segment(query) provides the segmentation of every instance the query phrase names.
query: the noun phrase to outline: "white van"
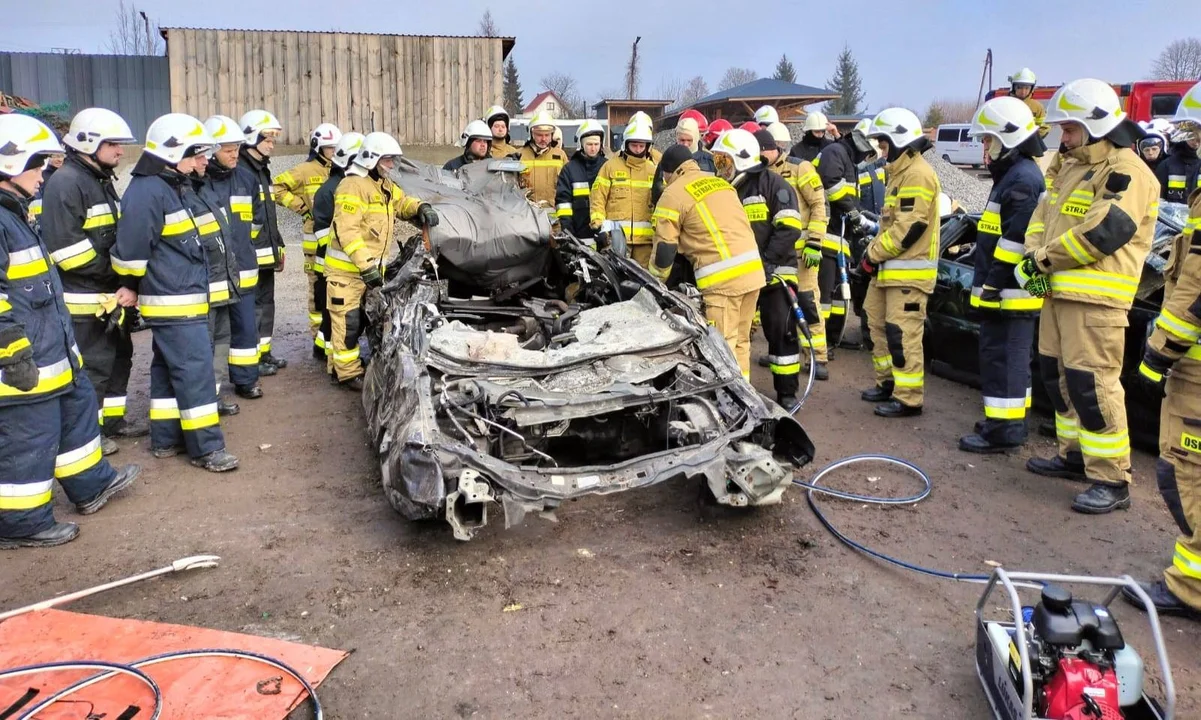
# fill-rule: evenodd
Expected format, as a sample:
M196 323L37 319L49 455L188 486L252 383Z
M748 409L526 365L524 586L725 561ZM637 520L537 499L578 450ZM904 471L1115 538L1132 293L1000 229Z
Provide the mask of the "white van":
M977 139L969 136L970 124L963 123L939 125L937 129L934 148L935 155L950 163L960 165L970 165L978 168L983 166L984 145Z

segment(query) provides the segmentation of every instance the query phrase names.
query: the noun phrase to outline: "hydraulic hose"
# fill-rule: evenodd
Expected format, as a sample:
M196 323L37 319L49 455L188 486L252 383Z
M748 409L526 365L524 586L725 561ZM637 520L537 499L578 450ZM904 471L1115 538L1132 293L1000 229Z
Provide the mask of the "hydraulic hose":
M134 677L149 687L154 697L154 708L149 720L158 720L162 707L162 692L153 679L132 665L95 661L67 661L45 663L14 668L0 671L0 680L34 674L67 670L104 670L104 672L76 683L69 688L56 694L50 701L63 696L70 690L89 685L100 680L120 674ZM48 701L43 701L20 716L17 720L25 720L33 717L35 713L49 705Z
M812 391L816 376L816 357L809 326L799 305L799 301L794 287L785 277L778 274L773 274L773 279L779 282L785 289L792 312L799 328L808 345L809 363L809 374L805 390L794 407L784 409L791 415L795 415L803 406Z

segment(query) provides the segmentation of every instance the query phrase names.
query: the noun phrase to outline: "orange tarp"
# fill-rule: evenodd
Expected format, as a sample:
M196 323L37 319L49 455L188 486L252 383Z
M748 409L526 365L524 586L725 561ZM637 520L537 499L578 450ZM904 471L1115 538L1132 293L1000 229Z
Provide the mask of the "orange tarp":
M137 620L110 618L48 609L19 616L0 623L0 669L57 661L86 660L129 662L168 652L201 649L235 649L266 655L288 664L316 687L348 653L341 651L230 632ZM289 711L307 699L302 687L285 673L260 662L230 658L202 658L170 661L143 669L159 685L163 696L162 720L194 720L198 718L255 719L285 718ZM149 719L153 706L153 694L145 684L126 675L93 684L38 715L38 720L85 720L90 712L114 719L133 704L142 708L134 720ZM0 713L32 688L40 692L13 717L17 717L49 695L97 671L66 671L24 676L0 682Z

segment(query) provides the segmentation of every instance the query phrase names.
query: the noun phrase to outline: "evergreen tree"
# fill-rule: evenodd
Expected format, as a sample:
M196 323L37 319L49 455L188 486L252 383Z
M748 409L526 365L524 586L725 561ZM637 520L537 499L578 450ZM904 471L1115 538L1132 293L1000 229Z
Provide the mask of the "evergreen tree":
M796 82L796 74L794 66L785 54L781 58L777 63L773 77L774 79L794 83Z
M510 57L505 66L503 86L503 103L505 108L513 117L523 112L524 103L518 73L514 60Z
M827 87L841 96L837 99L827 102L825 112L830 115L854 115L861 112L865 95L862 88L862 83L857 62L853 56L849 46L845 46L838 58L835 73L827 82Z

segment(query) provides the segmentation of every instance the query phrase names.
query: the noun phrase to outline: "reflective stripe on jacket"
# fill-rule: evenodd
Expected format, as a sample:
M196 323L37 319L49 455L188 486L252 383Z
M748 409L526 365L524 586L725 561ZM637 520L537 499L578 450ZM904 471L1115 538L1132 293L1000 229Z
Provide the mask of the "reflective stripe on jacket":
M1190 198L1190 209L1187 224L1174 250L1173 264L1177 270L1175 282L1165 286L1165 300L1148 341L1148 348L1176 363L1172 367L1172 377L1201 385L1201 231L1201 189L1194 190Z
M575 153L559 175L556 190L556 214L562 227L578 238L590 238L594 236L590 218L590 195L593 184L602 167L607 161L603 151L593 158L589 158L580 150Z
M323 274L325 270L325 261L330 241L334 233L333 222L335 207L335 195L338 186L345 175L343 170L335 166L331 168L330 176L323 184L314 197L313 216L314 233L318 243L313 262L313 271L318 274Z
M331 237L326 253L325 274L331 277L340 275L357 277L364 271L381 265L392 239L396 219L409 220L415 217L422 202L418 198L406 196L401 188L385 177L377 180L359 174L349 174L338 184L335 194L333 223L336 231Z
M279 233L275 205L271 197L272 187L269 165L266 159L255 159L243 145L239 155L239 160L234 172L242 177L242 182L255 188L251 194L252 214L250 237L256 253L256 262L260 269L274 269L284 257L285 251L283 239Z
M816 170L809 162L795 158L790 158L781 153L779 157L769 168L784 178L796 193L799 201L798 206L803 232L795 247L799 258L806 244L820 251L827 232L828 222L825 195L821 180Z
M308 159L290 170L279 174L272 181L271 192L274 202L303 217L302 251L308 258L316 253L316 244L311 213L316 192L329 176L330 164L319 152L311 152Z
M226 210L216 196L205 197L209 192L203 179L193 180L194 192L185 194L184 200L194 219L207 262L209 301L210 308L237 302L241 294L236 259L229 245L231 234Z
M971 306L984 311L1025 314L1040 311L1043 300L1032 296L1019 287L1014 274L1015 265L1022 260L1025 232L1044 189L1044 178L1035 160L1020 154L1014 159L999 159L989 166L995 179L986 207L977 226Z
M758 249L767 273L779 270L786 274L796 275L797 266L796 246L800 240L804 229L795 190L782 176L760 165L735 178L734 185L753 232Z
M518 151L517 158L525 165L520 177L521 187L529 191L529 199L548 208L554 207L556 187L559 174L568 159L564 151L556 147L550 147L540 153L535 150L532 144L527 143Z
M654 231L651 225L651 191L656 165L650 158L636 158L623 152L607 161L600 169L590 191L590 223L596 225L607 219L622 226L629 245L649 244L653 241Z
M881 287L910 287L928 294L934 290L937 274L940 221L938 198L941 188L937 175L920 153L910 149L886 167L889 179L879 233L870 243L864 255L880 269L874 281Z
M226 209L227 224L229 232L225 237L226 248L233 253L238 273L238 287L243 290L254 288L258 282L258 261L251 239L251 228L253 221L253 197L256 187L247 175L235 173L233 169L223 167L215 158L207 165L205 186L199 192L210 202L215 202Z

